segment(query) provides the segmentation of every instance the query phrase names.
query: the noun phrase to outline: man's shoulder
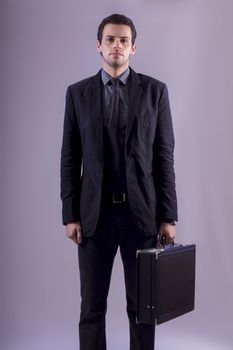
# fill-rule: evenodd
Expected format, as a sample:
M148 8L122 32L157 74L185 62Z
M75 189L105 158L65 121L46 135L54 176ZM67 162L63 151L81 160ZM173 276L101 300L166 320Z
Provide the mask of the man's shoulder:
M73 90L77 90L81 89L82 90L87 87L92 85L93 83L98 81L98 78L100 74L99 75L99 71L97 74L93 75L78 81L73 83L68 86L69 89Z
M142 84L151 85L156 86L162 88L165 86L165 83L151 76L140 73L136 73L140 80Z

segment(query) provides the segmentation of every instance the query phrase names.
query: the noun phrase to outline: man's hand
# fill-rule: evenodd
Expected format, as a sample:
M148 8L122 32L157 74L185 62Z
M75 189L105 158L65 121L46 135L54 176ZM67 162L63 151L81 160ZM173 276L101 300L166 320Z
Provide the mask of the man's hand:
M73 223L68 223L66 226L66 236L74 241L77 245L82 243L82 230L80 222L71 222Z
M161 242L161 238L164 236L166 236L166 244L169 244L173 242L175 238L176 233L175 228L175 226L169 223L168 223L162 222L159 229L159 233L157 246L159 246Z

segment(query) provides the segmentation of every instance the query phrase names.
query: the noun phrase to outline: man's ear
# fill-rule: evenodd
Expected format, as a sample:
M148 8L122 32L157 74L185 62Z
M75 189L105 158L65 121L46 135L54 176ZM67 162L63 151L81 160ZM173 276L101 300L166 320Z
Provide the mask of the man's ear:
M131 55L134 55L136 51L136 45L134 44L131 49Z
M99 40L97 40L97 51L101 53L102 53L101 42L100 44Z

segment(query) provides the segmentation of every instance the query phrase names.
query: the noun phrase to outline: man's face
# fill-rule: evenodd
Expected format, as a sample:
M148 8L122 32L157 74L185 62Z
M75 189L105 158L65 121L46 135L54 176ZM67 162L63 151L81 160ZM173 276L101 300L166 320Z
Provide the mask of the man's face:
M115 69L119 68L123 68L127 69L129 62L129 56L135 54L135 45L132 45L132 34L130 26L124 25L108 24L104 27L103 34L101 44L98 40L97 45L97 50L101 53L103 61L103 68L111 68Z

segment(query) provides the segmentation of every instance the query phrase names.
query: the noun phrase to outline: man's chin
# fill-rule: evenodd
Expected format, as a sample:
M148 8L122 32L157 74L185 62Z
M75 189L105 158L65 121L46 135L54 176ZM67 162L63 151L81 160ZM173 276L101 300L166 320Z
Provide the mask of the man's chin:
M112 62L111 66L115 68L119 68L123 66L125 63L126 62L122 62L119 60L116 60L112 61Z

